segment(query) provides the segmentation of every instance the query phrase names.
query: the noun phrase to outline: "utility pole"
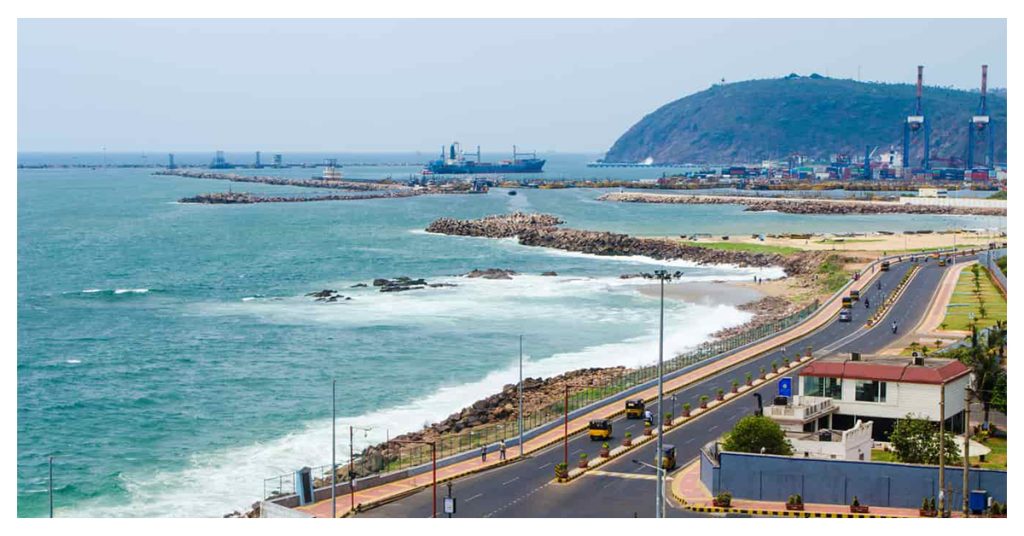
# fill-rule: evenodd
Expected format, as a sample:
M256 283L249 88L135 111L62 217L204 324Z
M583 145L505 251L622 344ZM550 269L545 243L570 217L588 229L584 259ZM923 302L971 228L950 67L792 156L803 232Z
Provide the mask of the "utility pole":
M964 437L963 460L963 499L963 510L965 517L970 517L969 500L969 470L970 466L969 461L970 423L970 391L966 389L964 399L965 408L964 413Z
M567 472L569 470L568 461L568 395L569 387L567 382L564 386L564 430L563 449L564 461Z
M54 517L53 499L53 456L49 456L48 466L49 466L48 494L49 500L49 517L52 518Z
M336 445L336 379L332 379L332 476L331 480L332 486L331 492L332 506L332 518L337 518L337 507L336 498L337 480Z
M656 270L655 275L660 279L660 308L659 331L658 376L658 411L662 413L664 408L663 399L663 377L664 373L663 366L664 328L664 287L666 278L671 277L666 270ZM656 485L656 518L664 517L663 508L664 473L660 470L662 466L663 446L664 418L658 418L657 454L658 466Z
M938 477L940 501L940 515L945 516L947 499L945 492L945 482L944 467L945 461L944 450L945 428L944 424L945 416L945 383L940 384L940 398L939 411L940 415L939 430L939 470Z
M523 366L523 336L520 334L519 341L519 387L518 391L519 399L518 424L519 434L519 444L520 458L525 457L524 432L524 415L523 411L524 403Z

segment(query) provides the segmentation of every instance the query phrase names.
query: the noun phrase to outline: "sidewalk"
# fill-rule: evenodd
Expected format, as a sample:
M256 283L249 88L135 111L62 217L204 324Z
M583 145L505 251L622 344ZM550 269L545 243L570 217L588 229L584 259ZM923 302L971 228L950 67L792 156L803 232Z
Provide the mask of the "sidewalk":
M831 301L826 303L802 323L785 332L709 364L664 382L665 393L674 391L802 337L826 324L841 308L840 294ZM354 501L358 512L361 506L396 499L432 484L432 474L429 470L423 473L383 485L356 491ZM488 453L488 462L482 462L478 457L437 468L438 483L514 461L520 457L519 446L507 448L507 461L500 463L496 452ZM569 435L585 430L591 420L613 417L624 410L621 401L615 401L568 421ZM541 450L564 439L564 430L562 426L558 426L525 442L525 450L527 454ZM296 508L319 517L331 517L331 501L327 500ZM340 516L349 515L351 508L351 499L347 494L337 496L337 511ZM654 400L657 396L657 386L653 386L630 397ZM853 282L848 290L865 288L874 274L865 274L858 280Z
M738 514L756 516L822 518L865 518L920 517L918 510L913 508L879 507L871 505L869 513L863 514L850 513L848 505L819 504L805 503L803 511L789 511L782 501L758 501L733 498L729 508L714 506L711 494L700 480L700 459L694 461L673 476L670 487L673 497L686 509L697 512L709 513ZM961 517L960 512L952 512L953 517Z

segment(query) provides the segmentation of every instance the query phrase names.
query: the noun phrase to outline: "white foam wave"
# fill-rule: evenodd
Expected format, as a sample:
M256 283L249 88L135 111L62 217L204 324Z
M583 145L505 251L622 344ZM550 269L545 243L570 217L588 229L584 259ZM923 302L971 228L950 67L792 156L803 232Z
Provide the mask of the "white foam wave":
M70 514L90 516L219 516L234 510L246 509L264 493L264 477L289 473L305 465L316 467L331 462L330 419L307 423L295 432L270 441L194 455L186 469L121 475L131 498L127 503L114 505L98 502L81 504ZM547 306L532 306L521 295L563 297L570 294L609 291L633 293L635 287L649 282L631 280L533 276L517 276L512 281L450 278L461 286L393 294L375 293L373 289L349 303L361 303L360 315L352 315L349 307L322 306L297 299L280 306L262 302L232 303L226 309L206 308L206 313L238 314L239 310L249 309L278 318L293 313L307 321L311 311L347 311L331 314L330 322L354 321L380 323L386 311L393 317L396 302L402 302L404 324L422 317L434 323L443 315L455 315L445 321L462 322L471 315L492 314L508 316L510 308L518 318L530 314L567 314L547 301ZM419 429L425 422L434 422L518 380L518 365L512 355L506 365L473 382L439 387L433 393L414 401L339 420L339 425L377 426L356 437L356 450L383 441L385 437ZM570 370L587 367L636 366L652 363L657 357L657 331L651 330L635 338L546 356L528 355L525 359L525 374L532 377L548 377ZM666 309L666 352L669 356L695 346L719 329L744 323L752 315L727 306L674 305ZM629 309L613 310L597 315L597 320L620 321ZM388 423L389 429L381 428L379 423Z
M137 288L131 289L119 288L114 290L114 294L128 294L126 293L141 294L147 293L151 290L147 288Z

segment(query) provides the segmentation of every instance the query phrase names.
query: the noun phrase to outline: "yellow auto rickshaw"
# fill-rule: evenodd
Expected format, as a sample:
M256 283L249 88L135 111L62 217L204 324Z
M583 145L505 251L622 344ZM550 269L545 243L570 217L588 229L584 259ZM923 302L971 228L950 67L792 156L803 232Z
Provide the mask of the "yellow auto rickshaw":
M625 415L627 419L639 419L643 417L645 406L645 402L641 399L634 400L627 400L625 404Z
M607 419L596 419L590 421L588 429L589 437L593 440L608 440L612 435L612 423Z
M942 267L946 266L947 262L947 258L943 257L944 258L940 258L939 261L938 265L941 267Z
M859 301L860 295L860 291L855 289L849 291L849 297L854 301Z
M846 308L847 309L852 308L853 304L853 300L851 297L847 296L841 298L842 308Z
M674 445L664 444L662 448L662 455L660 461L660 467L666 471L673 471L676 467L676 449ZM659 460L655 460L657 464Z
M880 266L881 271L889 271L890 267L890 262L888 261L883 261L881 264L881 268Z

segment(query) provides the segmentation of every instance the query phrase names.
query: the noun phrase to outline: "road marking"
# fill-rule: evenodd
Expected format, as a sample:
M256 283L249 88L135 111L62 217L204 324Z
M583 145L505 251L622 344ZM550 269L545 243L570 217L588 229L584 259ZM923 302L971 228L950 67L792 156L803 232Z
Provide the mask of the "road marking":
M570 454L576 454L583 451L582 447L571 452Z
M629 430L635 427L635 424L631 424L625 428L625 430Z
M549 462L545 464L538 467L538 469L543 469L547 467L552 465L552 462Z
M483 494L481 493L479 493L469 498L465 499L465 503L466 501L467 503L473 500L482 496Z
M592 469L586 473L587 475L606 476L629 479L657 480L657 476L650 474L636 474L606 471L596 469ZM671 477L666 477L665 481L673 479Z
M710 431L712 431L718 428L718 425L714 425L710 427L707 429Z
M519 479L518 475L517 477L503 483L502 484L503 486L511 483L514 482Z

